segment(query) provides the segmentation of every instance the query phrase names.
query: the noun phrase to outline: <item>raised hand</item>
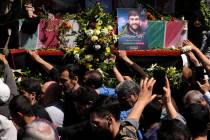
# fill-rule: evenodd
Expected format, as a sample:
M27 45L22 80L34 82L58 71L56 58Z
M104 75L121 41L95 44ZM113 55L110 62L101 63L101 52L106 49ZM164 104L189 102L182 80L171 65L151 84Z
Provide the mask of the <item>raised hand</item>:
M204 83L201 84L198 80L197 82L198 84L202 93L205 93L209 91L210 89L210 85L208 81L208 79L204 79Z
M166 84L163 88L164 92L163 97L164 104L165 103L171 102L171 91L169 81L167 77L165 77L166 83Z
M153 78L148 79L147 76L145 79L141 80L140 85L140 92L138 100L142 100L140 101L146 105L152 101L157 95L156 94L152 94L154 83L155 85L156 80Z
M38 16L35 14L34 13L35 10L33 6L31 5L33 4L25 4L25 8L27 12L29 18L34 18Z

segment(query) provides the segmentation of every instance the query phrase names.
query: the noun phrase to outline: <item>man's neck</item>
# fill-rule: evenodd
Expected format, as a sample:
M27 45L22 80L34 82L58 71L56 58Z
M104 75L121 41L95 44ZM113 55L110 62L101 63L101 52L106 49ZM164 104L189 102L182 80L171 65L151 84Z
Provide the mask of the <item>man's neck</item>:
M76 91L80 86L78 83L76 83L72 91Z
M113 137L114 139L117 135L119 131L120 126L120 122L119 121L115 121L114 123L113 121Z

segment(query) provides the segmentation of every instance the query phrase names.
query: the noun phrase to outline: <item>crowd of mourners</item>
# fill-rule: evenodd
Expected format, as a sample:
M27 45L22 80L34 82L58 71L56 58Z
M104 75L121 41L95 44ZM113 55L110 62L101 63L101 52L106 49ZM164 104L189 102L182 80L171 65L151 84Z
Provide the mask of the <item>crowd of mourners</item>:
M107 140L111 139L130 140L207 140L209 135L209 122L210 86L208 76L210 69L210 60L192 43L187 39L183 44L193 48L185 53L188 59L188 63L184 63L182 69L182 79L180 87L177 89L172 88L166 75L162 90L153 90L155 85L160 82L145 73L143 68L134 62L126 55L126 51L119 51L118 57L130 67L138 72L140 81L134 81L131 77L121 74L117 67L113 67L113 72L118 82L115 88L106 87L103 83L103 76L98 70L90 70L86 71L77 64L70 64L59 69L57 69L51 64L43 59L34 51L28 51L30 57L46 71L50 80L40 85L40 81L29 77L25 77L17 84L14 78L8 62L4 56L0 54L1 65L3 65L3 76L0 80L0 139L7 140L55 140L62 139L79 140L86 139ZM202 68L206 71L206 75L201 79L195 78L197 68Z

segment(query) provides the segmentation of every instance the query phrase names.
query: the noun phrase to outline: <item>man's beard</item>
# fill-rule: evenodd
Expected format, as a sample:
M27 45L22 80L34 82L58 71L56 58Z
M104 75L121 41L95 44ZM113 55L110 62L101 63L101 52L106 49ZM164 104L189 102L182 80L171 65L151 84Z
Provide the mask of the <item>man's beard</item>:
M135 30L130 24L129 28L131 32L138 33L140 31L140 27L137 27Z

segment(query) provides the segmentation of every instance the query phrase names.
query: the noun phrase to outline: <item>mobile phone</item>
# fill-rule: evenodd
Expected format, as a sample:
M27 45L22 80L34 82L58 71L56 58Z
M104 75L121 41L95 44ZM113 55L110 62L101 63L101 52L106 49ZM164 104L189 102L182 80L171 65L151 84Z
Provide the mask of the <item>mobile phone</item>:
M203 67L204 66L197 66L199 67L195 67L195 81L203 82L205 78L205 71Z
M166 77L166 72L163 70L154 70L153 73L153 77L156 81L153 88L153 94L163 95L164 93L163 87L165 86L166 82L165 75Z

